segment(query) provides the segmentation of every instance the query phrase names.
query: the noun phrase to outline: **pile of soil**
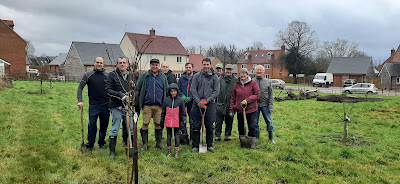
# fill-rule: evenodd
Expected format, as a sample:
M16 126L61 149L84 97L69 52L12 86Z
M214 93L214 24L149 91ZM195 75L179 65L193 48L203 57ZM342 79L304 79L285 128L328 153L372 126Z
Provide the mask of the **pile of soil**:
M342 95L335 95L321 96L317 97L317 101L325 101L343 103L343 102L350 103L367 102L377 102L389 100L391 99L375 98L366 98L362 97L348 96L344 94Z

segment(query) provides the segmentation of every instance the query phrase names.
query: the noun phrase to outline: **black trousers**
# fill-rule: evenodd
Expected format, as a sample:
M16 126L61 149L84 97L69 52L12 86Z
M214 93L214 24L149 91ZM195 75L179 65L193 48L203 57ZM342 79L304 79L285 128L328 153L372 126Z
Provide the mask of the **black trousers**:
M255 123L257 119L257 110L256 112L248 113L246 115L247 124L248 128L248 136L251 137L255 137L256 133L256 128ZM239 136L245 135L246 133L246 131L244 125L243 113L237 113L238 126Z
M171 146L172 138L172 137L174 133L175 141L175 147L179 147L180 145L180 141L179 134L180 136L179 129L180 128L176 128L166 127L167 131L167 146L169 147Z
M215 136L217 137L221 137L223 124L225 120L226 127L225 128L225 137L230 136L231 136L233 120L233 117L229 116L229 114L224 115L222 114L217 113L216 116L216 123Z
M208 105L207 103L207 108L204 121L205 125L206 139L207 147L212 147L213 145L213 141L214 127L213 123L215 122L216 113L215 104L213 103L209 103ZM193 123L192 147L196 147L198 148L200 143L200 139L202 123L202 117L201 115L199 106L195 104L194 103L191 112Z

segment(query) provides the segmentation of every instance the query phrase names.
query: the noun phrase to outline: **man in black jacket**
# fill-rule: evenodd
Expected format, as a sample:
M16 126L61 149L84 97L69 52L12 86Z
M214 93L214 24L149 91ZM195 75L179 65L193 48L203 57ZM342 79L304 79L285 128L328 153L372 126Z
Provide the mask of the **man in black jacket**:
M222 75L219 80L220 82L220 90L219 94L217 98L217 105L216 122L215 141L220 141L221 139L222 128L224 120L226 125L225 130L225 141L230 141L231 139L231 133L232 129L233 119L229 114L231 96L233 87L237 80L237 78L233 75L233 71L234 67L232 64L227 64L225 67L225 75Z
M110 142L109 144L110 154L110 158L115 159L115 148L118 134L120 129L121 121L126 121L126 114L127 110L124 107L123 101L124 102L128 101L128 96L130 92L129 89L129 71L127 71L129 63L128 64L128 59L124 57L118 58L117 69L109 74L106 83L106 88L105 86L107 92L110 96L110 102L109 106L111 111L112 119L112 126L109 133L109 138ZM131 128L131 135L133 135L133 119L131 116L130 120Z
M99 138L98 142L100 149L105 149L105 138L108 125L109 121L109 112L108 108L109 102L109 98L105 90L105 81L108 75L108 74L104 69L104 61L102 57L97 57L94 62L94 67L93 71L88 72L84 74L78 88L77 93L78 105L81 109L84 106L82 98L82 92L85 86L88 85L89 107L89 112L88 135L88 143L84 146L86 146L86 151L92 151L96 140L97 128L97 118L101 119L100 120Z
M162 63L161 68L162 72L166 75L168 83L169 84L173 83L177 84L176 76L175 76L169 68L169 64L167 62L163 62L165 63Z

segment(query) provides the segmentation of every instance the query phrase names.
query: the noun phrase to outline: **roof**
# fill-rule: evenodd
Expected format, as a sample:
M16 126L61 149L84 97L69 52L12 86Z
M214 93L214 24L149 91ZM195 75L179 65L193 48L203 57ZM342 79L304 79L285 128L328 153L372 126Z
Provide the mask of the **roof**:
M3 22L9 26L14 26L14 22L11 20L2 20Z
M400 63L386 63L383 68L386 68L388 71L390 76L400 76Z
M193 64L194 65L193 70L194 71L200 71L202 68L202 61L205 57L201 54L190 54L189 57L189 62Z
M61 53L48 64L50 65L59 65L65 61L68 54L69 53Z
M217 58L214 57L205 57L210 59L211 63Z
M379 64L378 69L380 72L384 64L389 63L400 63L400 59L397 58L400 58L400 44L397 49L398 50L394 50L394 47L391 51L391 56L384 62L380 65ZM394 51L394 53L392 56L392 52Z
M0 62L4 63L8 65L10 65L12 64L0 58Z
M240 64L259 64L272 63L278 61L282 54L284 54L285 53L281 50L262 50L260 51L245 51L241 57L239 59L237 63ZM267 58L268 53L272 54L271 60ZM245 59L246 55L249 56L248 59Z
M141 47L148 40L152 41L148 47L146 49L144 53L149 54L159 54L180 55L189 55L189 54L178 39L175 37L160 36L156 35L157 36L153 37L149 35L133 33L126 33L132 43L135 47L137 50L136 46ZM138 50L144 50L142 49L138 48L140 49ZM136 41L137 39L137 43L136 45Z
M372 57L333 57L327 70L326 73L341 74L349 74L360 75L367 74L369 68L372 63Z
M10 24L9 26L6 22L10 20L4 20L0 19L0 22L5 23L3 24L7 25L8 28L12 31L20 38L26 43L27 43L26 40L25 40L13 30L10 26ZM12 20L11 23L12 21L12 26L14 26L14 24Z
M57 57L55 56L47 56L47 58L51 61L52 61Z
M86 42L77 42L75 41L71 43L75 46L75 47L77 51L83 65L93 65L94 61L96 57L102 57L104 60L104 65L108 66L112 65L116 65L116 64L118 57L125 57L125 56L121 49L119 44L94 43ZM110 58L109 59L108 55L110 56ZM110 60L111 57L111 61Z

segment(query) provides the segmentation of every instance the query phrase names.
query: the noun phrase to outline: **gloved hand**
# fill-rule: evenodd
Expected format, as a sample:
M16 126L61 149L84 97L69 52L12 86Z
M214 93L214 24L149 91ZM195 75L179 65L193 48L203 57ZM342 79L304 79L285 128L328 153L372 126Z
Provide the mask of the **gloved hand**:
M204 100L199 103L203 105L205 105L209 103L205 100Z
M243 105L247 105L247 101L245 100L244 100L240 103Z
M232 112L231 112L228 114L232 117L234 117L234 113Z
M191 98L190 97L186 97L185 102L186 103L190 102Z
M181 99L185 101L187 98L184 94L181 98L183 98Z

